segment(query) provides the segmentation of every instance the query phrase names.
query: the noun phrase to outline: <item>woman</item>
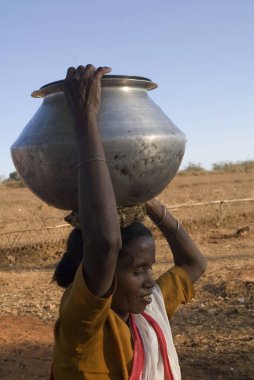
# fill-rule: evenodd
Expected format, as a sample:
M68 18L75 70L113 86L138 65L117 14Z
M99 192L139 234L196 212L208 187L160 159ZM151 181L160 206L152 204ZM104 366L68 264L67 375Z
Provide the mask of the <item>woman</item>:
M91 65L68 69L64 87L67 98L75 119L77 143L79 211L80 226L84 243L84 255L73 282L66 290L61 301L58 321L55 326L55 342L53 366L53 375L56 380L101 379L157 379L180 379L180 371L176 352L173 343L168 320L181 303L185 303L193 297L192 283L196 281L205 270L205 260L199 250L183 228L157 200L148 201L146 207L147 213L151 219L161 230L168 242L173 255L175 266L155 282L152 277L151 268L155 261L155 245L150 231L140 223L135 223L125 228L120 228L114 193L97 125L96 118L100 105L100 84L102 76L112 71L107 67L101 67L97 69Z

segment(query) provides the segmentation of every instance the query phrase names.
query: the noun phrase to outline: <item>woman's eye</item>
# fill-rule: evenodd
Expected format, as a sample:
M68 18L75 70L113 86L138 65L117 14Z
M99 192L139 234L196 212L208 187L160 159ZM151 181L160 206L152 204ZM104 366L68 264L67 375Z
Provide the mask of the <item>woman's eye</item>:
M134 271L134 275L139 275L143 274L147 272L152 272L153 269L152 266L148 267L149 266L143 266L145 267L141 267L137 269Z
M134 275L139 275L144 273L145 272L144 268L140 268L134 271Z

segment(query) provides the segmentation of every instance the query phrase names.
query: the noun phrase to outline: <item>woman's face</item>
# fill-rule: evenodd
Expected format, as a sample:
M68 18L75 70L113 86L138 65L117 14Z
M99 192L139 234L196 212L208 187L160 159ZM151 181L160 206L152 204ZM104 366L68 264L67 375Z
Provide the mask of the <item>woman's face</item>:
M141 236L130 241L127 245L122 248L116 270L116 277L117 283L115 292L113 296L112 304L112 308L125 322L128 318L129 313L139 314L144 311L146 307L151 301L151 296L152 290L155 284L152 275L152 266L155 261L155 247L153 239L148 236Z

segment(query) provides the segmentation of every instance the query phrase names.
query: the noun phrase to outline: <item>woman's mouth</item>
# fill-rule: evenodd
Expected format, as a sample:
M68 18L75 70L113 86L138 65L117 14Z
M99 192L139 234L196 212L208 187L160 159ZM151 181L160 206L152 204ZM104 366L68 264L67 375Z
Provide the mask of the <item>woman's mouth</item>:
M152 302L152 298L151 294L149 295L143 296L142 299L147 305L151 303Z

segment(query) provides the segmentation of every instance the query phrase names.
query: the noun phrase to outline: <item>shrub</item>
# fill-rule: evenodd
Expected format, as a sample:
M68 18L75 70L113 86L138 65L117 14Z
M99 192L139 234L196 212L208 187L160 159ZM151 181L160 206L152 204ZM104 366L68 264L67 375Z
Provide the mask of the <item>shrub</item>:
M18 172L15 171L10 173L8 178L3 180L2 183L5 186L13 188L25 187L25 185L22 180Z
M188 166L184 169L179 172L179 174L198 173L205 172L206 170L202 167L201 163L195 163L189 162Z
M249 172L254 171L254 161L250 160L246 160L248 161L227 162L222 162L214 163L212 167L213 171L221 171L226 172L224 171L231 172Z

